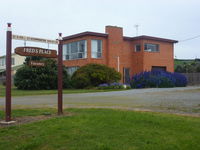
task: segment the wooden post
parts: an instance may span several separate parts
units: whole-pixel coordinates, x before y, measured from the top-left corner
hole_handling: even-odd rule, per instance
[[[58,41],[59,39],[58,50],[58,115],[62,115],[63,113],[63,92],[62,94],[63,86],[63,60],[62,56],[63,57],[62,55],[63,51],[62,53],[63,48],[62,41],[62,35],[63,34],[59,33],[59,37]]]
[[[6,99],[5,108],[6,106],[5,121],[7,122],[11,121],[11,58],[12,42],[12,38],[11,23],[8,23],[7,29],[7,33],[6,48]]]

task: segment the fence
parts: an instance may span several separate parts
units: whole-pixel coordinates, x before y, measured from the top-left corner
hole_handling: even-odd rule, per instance
[[[6,78],[7,77],[3,76],[1,77],[0,78],[0,85],[5,84],[6,80]],[[14,82],[14,76],[11,76],[11,83],[13,86]]]
[[[0,84],[3,84],[5,82],[6,78],[7,77],[0,77]]]
[[[188,81],[188,85],[200,85],[200,73],[183,73],[181,74],[185,75]]]

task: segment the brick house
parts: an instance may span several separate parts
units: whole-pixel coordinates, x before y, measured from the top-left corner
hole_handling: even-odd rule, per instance
[[[129,82],[130,77],[135,74],[143,71],[158,70],[164,70],[172,72],[174,71],[174,43],[177,43],[178,41],[173,40],[154,37],[147,36],[129,37],[123,36],[123,30],[121,27],[111,26],[106,26],[105,33],[88,32],[84,32],[65,37],[63,39],[63,63],[67,68],[68,72],[71,74],[78,68],[89,63],[93,63],[104,64],[110,67],[114,68],[122,74],[122,82],[125,83]]]

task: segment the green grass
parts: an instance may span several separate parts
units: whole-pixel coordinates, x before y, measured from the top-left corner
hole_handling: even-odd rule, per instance
[[[57,90],[19,90],[15,87],[12,87],[12,96],[20,96],[37,95],[42,95],[57,94]],[[63,92],[65,94],[82,93],[100,92],[119,91],[124,90],[127,90],[125,89],[105,89],[99,90],[101,89],[64,89]],[[0,97],[4,97],[5,95],[5,87],[1,85],[0,86]]]
[[[0,149],[13,150],[87,150],[195,150],[200,149],[200,118],[195,118],[164,114],[156,113],[137,112],[102,109],[69,109],[64,111],[72,112],[73,116],[67,117],[54,118],[47,120],[40,121],[32,123],[4,128],[0,128]],[[35,109],[37,110],[15,110],[14,113],[16,116],[33,115],[39,115],[45,112],[55,113],[55,109],[49,109],[41,110]],[[0,114],[2,117],[2,111]]]

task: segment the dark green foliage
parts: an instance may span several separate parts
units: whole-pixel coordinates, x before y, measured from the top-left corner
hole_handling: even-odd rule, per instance
[[[185,69],[181,66],[183,65],[177,65],[175,69],[175,72],[182,73],[186,72],[185,71]]]
[[[57,87],[57,65],[55,60],[49,59],[43,59],[44,63],[45,61],[45,66],[43,67],[31,67],[27,65],[29,60],[31,59],[27,58],[25,64],[25,66],[17,70],[16,74],[14,78],[14,82],[15,86],[19,89],[28,90],[50,89],[56,89]],[[70,88],[70,80],[66,70],[63,69],[63,87],[66,88]],[[42,60],[40,59],[34,59],[34,56],[32,60]]]
[[[98,64],[89,64],[79,68],[73,75],[72,77],[72,81],[73,87],[78,88],[83,88],[97,86],[100,84],[105,83],[110,83],[119,81],[121,78],[121,74],[118,72],[113,68],[108,67],[104,65]]]
[[[182,73],[191,73],[200,72],[200,63],[199,59],[191,60],[179,60],[175,59],[175,72]]]

